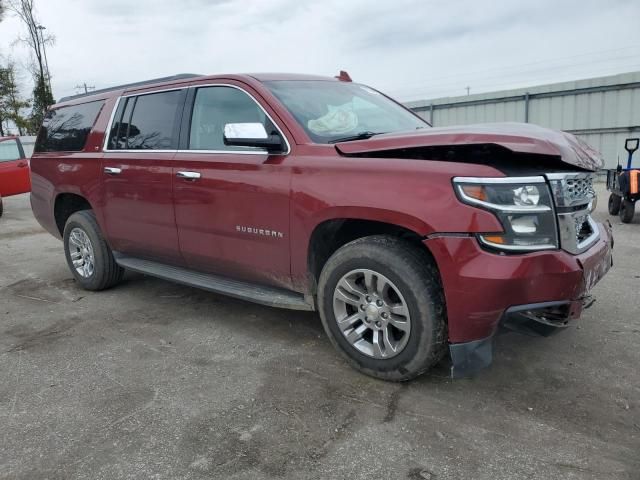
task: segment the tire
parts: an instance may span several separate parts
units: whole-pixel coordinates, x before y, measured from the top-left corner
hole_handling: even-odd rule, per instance
[[[611,193],[609,197],[608,204],[608,210],[610,215],[618,215],[620,210],[621,202],[621,197],[613,193]]]
[[[621,205],[619,213],[620,219],[623,223],[631,223],[633,220],[635,212],[635,203],[629,200],[623,199]]]
[[[438,271],[427,252],[402,239],[390,236],[378,235],[355,240],[338,249],[328,260],[321,273],[318,286],[318,305],[323,326],[332,344],[354,368],[367,375],[388,381],[406,381],[418,376],[442,359],[447,350],[446,308]],[[356,304],[366,305],[366,310],[362,311],[362,307],[343,302],[345,288],[337,286],[346,278],[350,285],[355,285],[359,292],[375,292],[376,288],[365,288],[366,275],[370,276],[369,286],[387,284],[386,294],[370,298],[371,303],[367,303],[367,294],[350,296],[350,302],[357,298]],[[396,343],[396,351],[385,346],[385,353],[375,346],[374,322],[376,330],[380,328],[379,322],[386,331],[378,330],[378,338],[389,338]],[[346,338],[345,328],[350,323],[354,326],[346,331],[357,337],[358,331],[364,332],[357,345]],[[404,305],[405,316],[392,315],[389,305]],[[376,299],[383,299],[383,305],[376,314]],[[409,332],[396,329],[395,324],[403,326]],[[338,320],[348,318],[340,327]]]
[[[0,197],[0,217],[2,217],[3,213],[3,201],[1,195]]]
[[[112,287],[122,280],[125,270],[116,263],[111,250],[102,235],[94,214],[90,209],[73,213],[66,222],[63,237],[65,256],[69,267],[77,282],[86,290],[99,291]],[[80,264],[74,266],[74,259]],[[83,253],[80,245],[85,247]]]

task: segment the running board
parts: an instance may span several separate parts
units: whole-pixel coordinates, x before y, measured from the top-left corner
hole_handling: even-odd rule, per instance
[[[179,267],[171,266],[143,259],[127,256],[114,252],[114,257],[117,263],[122,267],[129,270],[185,285],[268,306],[296,310],[313,311],[314,307],[305,301],[305,297],[302,294],[275,287],[264,286],[199,272]]]

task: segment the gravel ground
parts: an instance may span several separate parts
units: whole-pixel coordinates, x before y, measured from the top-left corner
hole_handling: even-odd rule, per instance
[[[497,338],[493,366],[472,379],[450,380],[446,361],[428,374],[408,384],[386,383],[365,377],[350,369],[332,349],[315,314],[279,310],[246,303],[131,273],[122,286],[97,294],[78,289],[66,267],[60,242],[43,231],[32,217],[27,195],[5,199],[5,215],[0,221],[0,479],[262,479],[266,478],[431,479],[640,479],[640,213],[635,224],[624,225],[612,217],[616,242],[613,270],[593,291],[598,300],[575,327],[547,340],[510,334]],[[606,197],[602,194],[597,217],[605,218]]]

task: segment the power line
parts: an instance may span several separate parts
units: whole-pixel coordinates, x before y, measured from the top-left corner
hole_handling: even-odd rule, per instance
[[[565,76],[569,74],[573,76],[580,75],[595,76],[597,71],[613,72],[629,71],[635,68],[640,60],[640,54],[588,62],[580,62],[524,71],[517,73],[479,77],[472,81],[468,75],[458,75],[459,81],[439,83],[426,82],[420,87],[390,89],[389,91],[397,96],[423,95],[427,92],[461,90],[470,84],[476,91],[479,86],[496,84],[492,80],[514,78],[510,83],[520,83],[524,80],[529,84],[539,83],[542,79],[551,77]],[[626,62],[613,65],[605,65],[622,59]]]
[[[476,94],[493,92],[506,89],[522,89],[535,86],[546,83],[561,83],[574,81],[586,77],[576,78],[576,74],[566,74],[558,76],[557,72],[542,77],[538,77],[534,80],[520,81],[515,80],[507,83],[487,83],[474,85]],[[397,98],[403,101],[414,101],[432,99],[450,96],[462,96],[464,87],[460,86],[452,86],[449,88],[432,90],[426,87],[421,94],[400,95],[396,94]],[[592,77],[625,73],[627,72],[612,72],[611,69],[591,71],[588,74]],[[627,70],[632,70],[640,67],[640,63],[626,65]]]
[[[507,70],[517,71],[523,67],[527,67],[535,65],[553,63],[588,56],[596,56],[626,50],[635,49],[636,51],[640,51],[640,45],[632,45],[630,46],[592,52],[588,52],[568,56],[551,58],[523,64],[512,65],[499,68],[491,68],[466,72],[467,75],[472,75],[486,73],[494,73]],[[423,84],[426,82],[431,82],[450,78],[459,77],[460,73],[451,73],[453,74],[442,75],[431,77],[421,80],[417,80],[410,82],[406,82],[401,85],[405,86]],[[394,85],[399,85],[395,81]]]
[[[475,81],[484,81],[496,78],[503,79],[503,78],[534,74],[538,73],[546,73],[553,70],[555,72],[560,68],[564,69],[574,67],[586,65],[590,66],[617,61],[632,59],[636,60],[640,58],[640,54],[634,54],[604,59],[587,61],[572,63],[566,63],[562,65],[554,66],[547,66],[543,68],[532,69],[528,69],[516,72],[477,77]],[[450,87],[456,83],[447,82],[441,83],[435,83],[428,79],[421,87],[401,88],[390,89],[389,92],[407,92],[419,90],[424,90],[426,87],[431,89],[436,87],[445,86]],[[457,84],[461,85],[463,83],[469,84],[471,74],[464,73],[456,75],[458,78],[463,77]],[[624,67],[628,69],[629,65],[626,61]],[[616,64],[610,68],[617,68]]]

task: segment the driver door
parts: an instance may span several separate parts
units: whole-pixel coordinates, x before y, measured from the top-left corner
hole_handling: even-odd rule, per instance
[[[193,87],[189,96],[183,127],[186,132],[175,159],[173,171],[175,214],[181,251],[185,261],[190,268],[263,284],[287,287],[291,285],[289,244],[290,236],[290,184],[291,168],[286,164],[287,152],[272,154],[261,148],[226,146],[223,137],[225,124],[262,122],[268,132],[284,136],[261,104],[242,87],[227,84]]]

